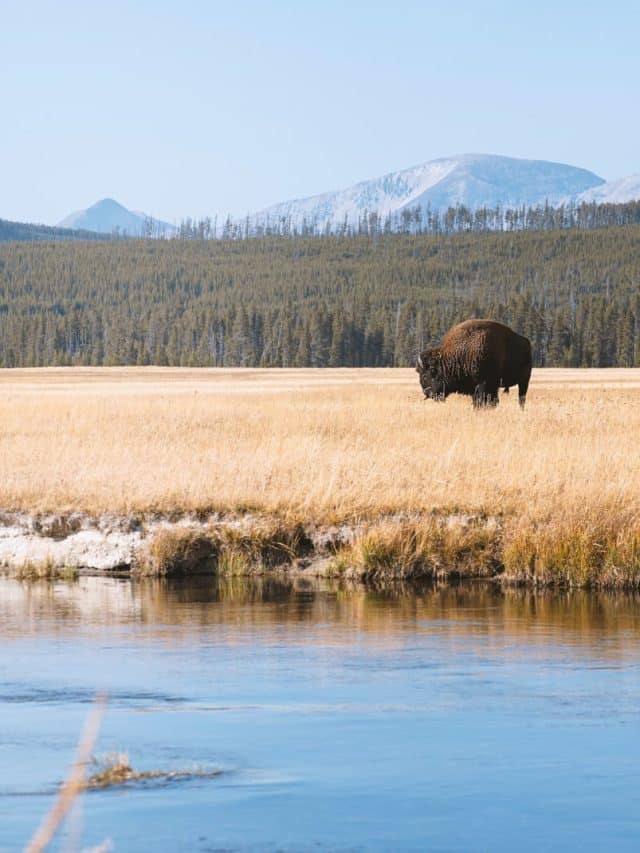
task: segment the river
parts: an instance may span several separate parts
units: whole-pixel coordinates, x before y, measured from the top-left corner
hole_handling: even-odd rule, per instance
[[[134,770],[197,771],[192,777],[157,779],[85,793],[53,850],[84,850],[108,840],[115,851],[352,851],[640,849],[640,598],[587,592],[539,593],[481,585],[372,588],[264,580],[202,578],[185,582],[132,582],[128,579],[83,577],[74,583],[26,583],[0,577],[0,851],[21,850],[51,805],[57,785],[66,775],[82,726],[98,690],[109,694],[96,753],[126,752]]]

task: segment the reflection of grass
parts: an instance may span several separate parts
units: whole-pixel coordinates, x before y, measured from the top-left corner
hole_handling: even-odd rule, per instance
[[[206,771],[201,769],[170,771],[136,771],[132,769],[127,753],[111,753],[98,760],[94,759],[95,770],[87,779],[87,789],[102,789],[139,782],[155,780],[160,782],[183,781],[196,778],[213,778],[222,774],[221,770]]]
[[[79,571],[76,567],[68,566],[61,566],[55,563],[54,559],[49,557],[41,561],[26,561],[17,567],[12,573],[17,579],[27,581],[50,580],[58,580],[73,581],[78,579],[79,575]]]

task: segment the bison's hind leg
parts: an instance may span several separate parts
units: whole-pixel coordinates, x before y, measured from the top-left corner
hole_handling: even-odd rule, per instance
[[[528,388],[530,377],[531,371],[531,367],[529,366],[528,370],[522,375],[518,383],[519,395],[519,404],[522,410],[524,409],[526,400],[526,396]]]

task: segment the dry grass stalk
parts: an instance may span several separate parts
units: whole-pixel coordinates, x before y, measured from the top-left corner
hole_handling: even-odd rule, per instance
[[[45,818],[25,849],[25,853],[41,853],[50,843],[76,799],[86,787],[85,771],[94,750],[106,705],[106,696],[100,694],[96,699],[94,706],[87,719],[83,733],[79,742],[73,764],[68,778],[61,787],[55,802],[50,812]]]

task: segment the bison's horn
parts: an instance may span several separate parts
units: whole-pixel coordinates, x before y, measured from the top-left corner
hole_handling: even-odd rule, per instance
[[[419,355],[418,360],[418,365],[421,369],[423,368],[423,364],[421,355]]]

